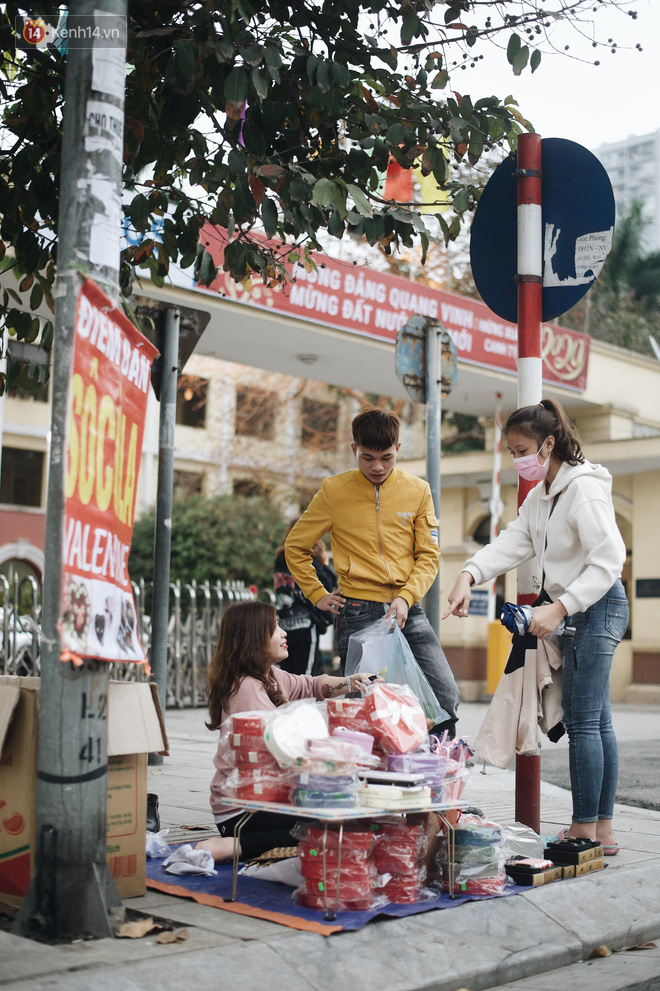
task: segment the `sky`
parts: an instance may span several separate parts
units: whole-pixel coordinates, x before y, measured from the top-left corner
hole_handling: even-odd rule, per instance
[[[639,14],[635,21],[624,12],[603,6],[593,16],[593,27],[598,40],[611,38],[619,45],[616,54],[611,54],[609,46],[596,49],[568,27],[554,37],[570,46],[568,53],[543,55],[540,66],[533,75],[527,67],[519,77],[514,76],[503,51],[492,48],[476,67],[452,72],[451,83],[458,92],[474,96],[496,95],[502,98],[510,94],[515,97],[523,114],[543,137],[560,137],[575,141],[590,149],[634,135],[641,135],[660,129],[660,111],[657,96],[660,80],[660,0],[638,0],[627,5]],[[642,44],[642,52],[635,49],[637,43]],[[568,57],[573,54],[586,60]],[[600,66],[592,65],[597,58]]]

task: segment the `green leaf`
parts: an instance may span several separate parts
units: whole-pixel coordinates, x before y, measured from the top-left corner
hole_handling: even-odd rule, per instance
[[[312,200],[320,206],[325,207],[331,206],[335,201],[335,184],[330,179],[322,178],[317,181],[314,186],[312,192]]]
[[[196,76],[198,71],[197,62],[197,46],[193,40],[184,39],[176,42],[175,48],[177,65],[181,72],[187,76]]]
[[[282,60],[279,52],[274,46],[267,46],[265,53],[265,60],[266,66],[271,77],[276,83],[280,83],[280,75],[279,70],[282,66]]]
[[[244,175],[247,170],[247,158],[242,150],[234,148],[229,153],[227,160],[227,164],[231,175],[236,176]]]
[[[530,64],[531,69],[532,73],[538,68],[541,62],[542,55],[540,49],[535,49],[531,55]]]
[[[254,219],[257,211],[256,203],[247,181],[241,179],[236,182],[234,193],[234,202],[233,211],[237,223],[242,224]]]
[[[469,195],[467,189],[461,189],[454,198],[452,203],[454,210],[458,213],[463,213],[468,208],[469,200]]]
[[[246,148],[253,154],[259,158],[265,155],[267,146],[263,128],[253,120],[246,120],[243,127],[243,138]]]
[[[521,47],[521,40],[518,34],[514,32],[510,37],[507,47],[507,61],[513,66],[516,55]]]
[[[256,68],[251,71],[251,78],[252,84],[259,98],[264,99],[267,97],[269,88],[269,81],[266,75],[259,69]]]
[[[371,203],[363,191],[358,186],[349,183],[347,186],[347,191],[351,196],[358,212],[363,216],[372,217],[373,215],[373,208]]]
[[[401,32],[401,44],[408,45],[420,32],[421,24],[418,16],[413,7],[409,6],[405,11],[402,23]]]
[[[529,50],[528,46],[522,46],[516,53],[513,60],[513,71],[514,75],[520,75],[527,64],[529,59]]]
[[[246,62],[252,66],[256,66],[260,64],[264,54],[264,50],[262,46],[258,44],[254,44],[244,49],[240,49],[241,54]]]
[[[435,75],[432,81],[431,86],[432,89],[444,89],[449,81],[449,75],[446,69],[442,69]]]
[[[278,215],[277,207],[272,199],[265,197],[261,205],[261,217],[264,227],[266,233],[269,237],[273,237],[277,233]]]
[[[341,238],[345,232],[345,225],[338,210],[334,209],[330,213],[328,219],[327,228],[330,235]]]
[[[249,89],[249,78],[248,71],[243,67],[238,66],[232,69],[226,79],[224,86],[224,96],[226,101],[238,106],[244,104],[247,100]]]
[[[324,61],[319,64],[316,75],[318,87],[324,92],[328,92],[332,86],[332,64],[328,61]]]
[[[336,62],[331,63],[332,71],[333,84],[341,89],[345,89],[350,86],[352,79],[351,74],[347,67],[342,63]]]
[[[133,198],[129,207],[129,214],[132,221],[137,225],[141,225],[145,223],[149,217],[150,213],[150,207],[149,202],[144,195],[140,194]]]
[[[397,148],[404,143],[406,137],[410,136],[411,132],[409,128],[402,124],[396,123],[389,127],[386,134],[386,139],[389,145]]]
[[[197,282],[207,287],[211,285],[217,276],[217,270],[212,257],[209,252],[202,248],[198,255],[195,266],[195,278]],[[228,246],[225,253],[225,259],[229,248]],[[230,242],[233,244],[237,242]]]

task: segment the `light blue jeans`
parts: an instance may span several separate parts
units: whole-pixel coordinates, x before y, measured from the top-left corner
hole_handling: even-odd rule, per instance
[[[569,760],[573,807],[573,822],[583,823],[612,818],[618,777],[618,748],[612,724],[609,695],[610,670],[614,651],[626,631],[628,620],[628,604],[621,581],[617,580],[604,596],[585,611],[565,618],[568,633],[564,640],[563,665],[563,697],[564,723],[569,739]]]

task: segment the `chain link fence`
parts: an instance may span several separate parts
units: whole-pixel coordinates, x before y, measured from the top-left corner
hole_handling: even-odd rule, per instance
[[[168,626],[168,646],[166,703],[169,709],[206,706],[205,687],[207,665],[215,647],[222,615],[226,607],[233,602],[258,597],[274,603],[274,592],[268,588],[257,591],[238,581],[195,582],[185,583],[178,580],[170,584],[170,616]],[[40,674],[40,645],[41,589],[32,576],[10,582],[0,573],[0,594],[2,598],[0,609],[0,675],[31,676]],[[151,619],[149,611],[152,584],[142,581],[133,584],[137,614],[138,634],[149,661],[151,644]],[[148,680],[143,666],[126,663],[112,663],[110,670],[110,678],[128,681]]]

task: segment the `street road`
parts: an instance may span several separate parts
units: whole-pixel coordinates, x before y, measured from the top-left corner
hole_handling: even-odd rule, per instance
[[[612,705],[613,721],[619,747],[619,771],[616,802],[660,811],[660,706]],[[556,746],[542,736],[541,765],[541,775],[543,780],[565,788],[570,788],[568,765],[567,741],[564,737]]]

